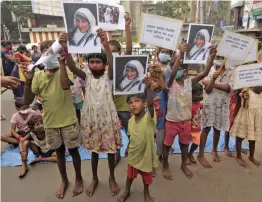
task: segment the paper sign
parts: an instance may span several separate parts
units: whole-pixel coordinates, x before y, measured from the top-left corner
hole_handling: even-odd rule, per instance
[[[244,63],[257,61],[258,59],[258,41],[256,40],[253,46],[249,52],[248,56],[245,58]]]
[[[239,89],[249,87],[262,86],[262,72],[261,67],[262,69],[262,63],[257,63],[255,64],[246,65],[242,66],[238,66],[238,67],[234,69],[233,76],[234,74],[233,85],[233,89]]]
[[[142,14],[142,21],[140,25],[140,35],[139,39],[140,43],[147,44],[164,48],[171,50],[175,50],[178,42],[183,24],[183,22],[179,20],[174,19],[155,15],[147,14]]]
[[[228,31],[225,31],[225,32],[218,46],[217,51],[217,55],[223,56],[227,58],[228,60],[237,61],[238,61],[238,64],[243,64],[251,49],[255,42],[255,39],[243,35]]]

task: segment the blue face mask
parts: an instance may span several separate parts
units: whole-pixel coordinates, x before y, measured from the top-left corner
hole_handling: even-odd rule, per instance
[[[160,53],[158,56],[159,61],[162,62],[166,62],[170,61],[171,57],[170,59],[170,55],[166,54]]]
[[[184,74],[184,70],[178,70],[176,75],[175,80],[181,78]]]

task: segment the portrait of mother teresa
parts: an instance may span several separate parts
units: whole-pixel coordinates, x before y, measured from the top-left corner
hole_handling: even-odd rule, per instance
[[[89,46],[98,46],[101,44],[97,44],[97,37],[95,28],[96,24],[96,20],[94,16],[90,10],[86,8],[80,8],[75,12],[74,17],[74,26],[73,30],[69,33],[69,45],[74,46],[84,47]]]
[[[116,87],[116,91],[126,93],[126,94],[130,93],[136,93],[140,92],[144,90],[144,85],[143,81],[145,76],[144,69],[143,65],[139,61],[135,60],[132,60],[127,63],[126,64],[122,74],[122,76],[120,79],[120,81]]]
[[[185,60],[207,60],[208,56],[208,50],[210,38],[210,34],[209,34],[208,30],[204,29],[202,29],[198,31],[195,37],[193,47],[191,47],[190,51],[187,52]]]

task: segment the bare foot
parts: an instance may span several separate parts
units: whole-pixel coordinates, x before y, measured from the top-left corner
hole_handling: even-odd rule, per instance
[[[115,166],[117,166],[121,159],[120,151],[117,151],[116,155],[115,153]]]
[[[93,178],[91,183],[88,188],[87,188],[85,192],[86,192],[87,195],[91,197],[91,195],[92,197],[96,189],[99,182],[97,178]]]
[[[187,166],[188,165],[192,164],[191,163],[189,155],[186,161]]]
[[[24,178],[29,170],[26,164],[24,165],[23,163],[21,167],[21,171],[19,177],[20,178]]]
[[[234,157],[232,153],[233,152],[230,152],[229,148],[225,148],[224,151],[226,156],[231,157],[229,158],[233,158]]]
[[[213,161],[214,162],[220,162],[220,157],[219,157],[217,152],[213,151],[211,153]]]
[[[117,201],[120,202],[125,202],[130,196],[130,191],[125,191],[118,199]]]
[[[169,166],[165,168],[164,166],[163,171],[163,177],[168,180],[173,180],[173,177],[170,171]]]
[[[160,154],[158,159],[161,164],[163,163],[163,156],[161,155]]]
[[[241,148],[241,153],[245,155],[249,154],[248,153],[247,151]]]
[[[35,159],[29,164],[31,165],[35,165],[37,163],[41,162],[42,158],[41,160],[41,157],[39,157]]]
[[[187,177],[189,179],[190,179],[194,176],[193,175],[192,171],[189,170],[186,165],[181,165],[181,169]]]
[[[67,189],[69,183],[67,180],[66,182],[62,182],[62,183],[56,192],[56,194],[55,194],[57,198],[61,199],[64,198],[65,193]]]
[[[254,164],[259,167],[260,166],[260,162],[258,161],[253,157],[254,158],[249,157],[249,160]]]
[[[156,169],[154,167],[152,170],[152,176],[155,177],[156,177]]]
[[[75,186],[72,192],[72,195],[73,197],[79,195],[83,192],[83,180],[82,179],[79,181],[76,180],[75,182]]]
[[[113,196],[117,195],[120,191],[120,189],[118,185],[115,180],[115,179],[110,178],[109,181],[109,183],[112,195]]]
[[[245,161],[241,158],[237,158],[236,156],[236,160],[240,166],[245,167],[247,167],[247,165]]]
[[[145,193],[144,191],[144,196],[145,202],[153,202],[154,201],[152,197],[151,197],[149,193]]]
[[[194,154],[189,154],[187,160],[187,165],[190,165],[191,163],[196,164],[197,163],[193,155]]]
[[[209,162],[208,162],[204,156],[202,157],[198,156],[197,159],[201,164],[204,168],[212,168],[212,167]]]

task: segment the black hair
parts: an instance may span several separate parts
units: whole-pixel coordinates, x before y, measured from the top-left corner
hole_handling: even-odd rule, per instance
[[[36,45],[33,45],[31,48],[31,49],[38,48]]]
[[[196,93],[198,91],[203,91],[203,86],[201,84],[197,83],[196,83],[192,85],[192,94]]]
[[[22,108],[20,107],[25,106],[25,103],[23,98],[17,98],[15,102],[15,107],[18,108]]]
[[[27,124],[30,130],[33,130],[34,129],[34,125],[40,121],[44,121],[43,120],[41,115],[35,115],[33,116],[29,119],[28,124]]]
[[[17,51],[21,52],[19,53],[26,52],[27,51],[26,47],[22,45],[20,45],[17,49]]]
[[[4,41],[0,44],[4,47],[5,47],[9,45],[12,45],[11,41]]]
[[[109,40],[109,44],[116,47],[119,53],[120,51],[121,53],[121,46],[119,42],[115,40],[111,40],[110,42]]]
[[[146,98],[145,94],[141,93],[137,94],[135,94],[129,95],[127,96],[126,103],[128,103],[129,102],[131,98],[136,97],[140,99],[144,102],[146,99]]]
[[[42,53],[44,49],[47,49],[56,41],[52,40],[45,40],[47,41],[43,41],[40,46],[40,50]]]
[[[84,56],[84,58],[87,60],[88,64],[90,59],[95,58],[101,59],[104,65],[107,64],[107,59],[106,54],[104,50],[101,50],[101,53],[92,53]]]
[[[158,54],[156,55],[159,55],[162,49],[166,49],[166,48],[159,47],[158,50]],[[169,50],[169,55],[172,56],[173,52],[174,51],[167,49],[168,50]]]

